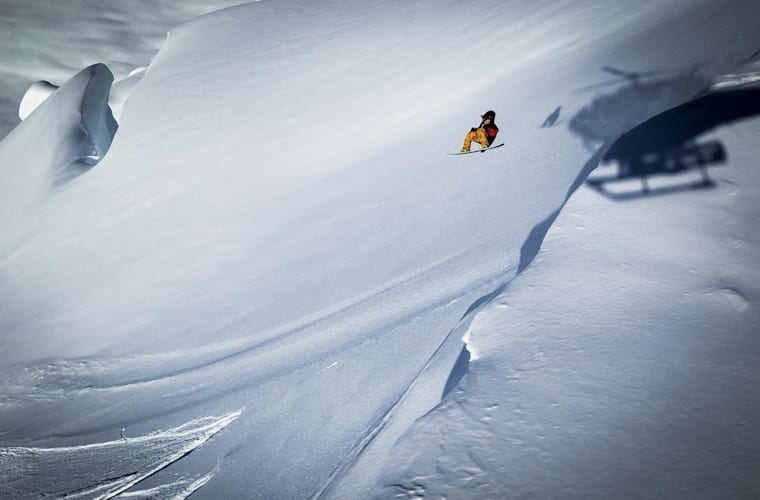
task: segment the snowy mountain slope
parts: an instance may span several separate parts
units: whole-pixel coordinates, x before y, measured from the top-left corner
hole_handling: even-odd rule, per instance
[[[753,26],[752,10],[717,11],[716,7],[648,4],[634,15],[607,3],[546,3],[523,6],[482,1],[472,4],[493,16],[463,21],[460,3],[351,3],[264,2],[210,15],[175,31],[132,94],[108,158],[46,203],[42,227],[2,262],[3,312],[0,323],[8,347],[0,356],[6,385],[0,408],[5,446],[71,446],[107,440],[122,425],[141,433],[245,407],[235,424],[171,468],[205,474],[219,463],[219,471],[197,494],[218,497],[301,498],[316,495],[357,498],[368,495],[384,466],[385,453],[413,421],[438,403],[461,345],[459,337],[483,296],[503,286],[532,259],[524,246],[536,249],[545,230],[594,153],[583,145],[602,146],[598,133],[581,137],[563,125],[589,108],[593,95],[575,92],[600,80],[599,68],[612,61],[626,67],[659,69],[675,73],[624,95],[592,130],[622,131],[653,114],[687,100],[758,47],[752,32],[737,38],[735,26]],[[444,157],[485,109],[494,108],[508,147],[468,159]],[[559,103],[565,110],[556,127],[546,130],[538,126]],[[159,475],[139,488],[157,487],[167,482]],[[485,70],[477,54],[486,53],[495,63]],[[715,45],[699,45],[707,32]]]
[[[760,420],[760,406],[753,388],[757,383],[759,356],[758,270],[760,242],[756,231],[760,182],[756,167],[760,119],[738,121],[698,140],[720,140],[728,154],[728,165],[708,169],[714,188],[692,189],[700,175],[688,171],[668,179],[654,175],[650,183],[682,189],[617,203],[584,186],[574,195],[553,226],[535,263],[477,315],[466,335],[476,358],[453,397],[418,421],[395,447],[380,496],[384,498],[438,497],[455,498],[535,497],[542,498],[756,498],[760,489],[757,455],[760,444],[755,430]]]

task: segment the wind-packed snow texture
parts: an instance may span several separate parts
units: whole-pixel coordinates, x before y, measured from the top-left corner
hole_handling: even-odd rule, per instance
[[[191,479],[200,498],[362,498],[385,494],[389,453],[397,439],[455,389],[467,367],[461,340],[479,310],[502,292],[518,272],[528,268],[561,207],[617,137],[655,114],[689,100],[736,67],[760,47],[756,2],[711,3],[647,2],[632,11],[624,2],[468,2],[396,2],[292,1],[260,2],[207,15],[174,31],[130,95],[109,155],[95,168],[64,186],[37,208],[37,225],[0,262],[2,393],[0,397],[1,441],[6,448],[75,448],[110,442],[123,426],[138,436],[243,408],[238,418],[202,447],[136,486],[145,496],[176,483],[175,473]],[[447,157],[485,109],[495,109],[505,147],[487,154]],[[605,86],[606,65],[653,74]],[[52,474],[37,478],[30,496],[52,491],[61,478]],[[83,480],[74,492],[101,484]],[[54,102],[51,97],[22,126]]]

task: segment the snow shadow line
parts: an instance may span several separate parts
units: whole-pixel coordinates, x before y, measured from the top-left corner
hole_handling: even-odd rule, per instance
[[[491,292],[477,299],[468,309],[463,316],[462,320],[472,315],[493,301],[506,290],[510,282],[527,268],[533,261],[538,253],[549,230],[571,196],[584,182],[589,175],[599,163],[607,150],[607,146],[602,146],[584,165],[571,186],[560,206],[545,219],[534,226],[521,248],[520,255],[520,262],[516,274],[508,281],[498,286]],[[447,397],[449,393],[457,387],[464,376],[468,373],[471,357],[467,344],[464,344],[446,382],[441,396],[441,400]]]
[[[606,142],[587,161],[568,190],[564,199],[560,206],[541,222],[535,225],[521,247],[519,267],[516,272],[490,292],[475,300],[463,315],[456,327],[452,329],[403,393],[387,410],[376,427],[369,430],[354,448],[351,455],[352,459],[344,462],[333,472],[328,480],[312,498],[318,500],[329,494],[335,482],[352,467],[356,460],[378,435],[395,410],[410,393],[417,380],[433,361],[453,335],[466,330],[477,312],[493,301],[505,291],[514,278],[527,268],[538,254],[547,233],[571,196],[584,182],[590,173],[596,168],[608,147]],[[445,383],[440,399],[439,404],[457,387],[462,379],[469,371],[471,355],[466,342],[462,347]],[[418,418],[422,418],[436,408],[434,407]]]

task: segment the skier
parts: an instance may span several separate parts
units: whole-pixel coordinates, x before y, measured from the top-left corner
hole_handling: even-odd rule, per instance
[[[463,146],[461,150],[462,153],[469,152],[473,141],[481,145],[481,149],[484,150],[491,146],[497,135],[499,130],[494,122],[495,118],[495,113],[493,110],[489,110],[481,116],[482,120],[478,128],[472,128],[470,132],[466,135]]]

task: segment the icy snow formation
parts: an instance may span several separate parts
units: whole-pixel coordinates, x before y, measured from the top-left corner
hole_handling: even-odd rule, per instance
[[[109,93],[108,104],[115,120],[119,120],[121,113],[130,93],[141,79],[148,67],[140,67],[131,71],[127,77],[113,83]],[[19,117],[22,121],[28,116],[51,95],[55,92],[57,86],[45,81],[40,81],[32,84],[24,95],[19,106]]]
[[[456,395],[469,366],[469,352],[461,344],[479,311],[508,289],[517,272],[528,269],[563,206],[618,133],[691,98],[749,56],[760,44],[752,9],[738,1],[733,10],[711,4],[648,3],[632,12],[620,2],[472,2],[472,8],[490,15],[463,17],[461,2],[402,1],[367,3],[291,1],[255,3],[208,15],[176,30],[132,92],[108,157],[38,206],[41,225],[19,241],[0,264],[0,326],[4,348],[0,354],[2,439],[5,448],[74,447],[109,441],[122,426],[141,434],[245,407],[235,423],[191,454],[137,486],[141,496],[174,483],[174,473],[203,484],[195,494],[209,498],[367,498],[376,493],[395,443],[424,415]],[[457,149],[464,134],[485,109],[495,109],[506,147],[486,154],[451,158],[442,153]],[[664,72],[592,92],[609,65]],[[561,103],[562,114],[547,128],[539,125]],[[20,126],[25,127],[54,101],[55,94]],[[481,362],[493,355],[469,338]]]
[[[18,114],[20,119],[23,120],[28,116],[51,95],[56,91],[58,87],[46,81],[39,81],[32,84],[24,95],[19,105],[19,110]]]
[[[0,255],[23,234],[29,231],[33,223],[30,217],[37,210],[37,205],[48,195],[55,184],[77,175],[97,163],[107,153],[116,130],[116,125],[107,103],[112,76],[109,70],[103,65],[98,64],[83,70],[58,90],[42,106],[0,143],[0,231],[3,235]]]
[[[53,448],[9,447],[0,449],[0,481],[3,485],[3,492],[10,497],[21,498],[33,492],[40,496],[83,498],[113,498],[193,451],[240,416],[240,411],[216,418],[202,418],[168,430],[137,437],[123,437],[119,440],[85,445]],[[182,480],[166,485],[151,493],[164,498],[186,496],[207,482],[214,473],[210,473],[200,477]],[[138,491],[129,497],[141,497]]]
[[[119,120],[123,109],[130,94],[135,87],[140,81],[147,70],[147,67],[140,67],[131,71],[127,77],[114,82],[109,98],[109,104],[116,120]]]
[[[108,65],[117,81],[124,79],[134,69],[148,64],[165,40],[167,33],[175,26],[205,13],[246,2],[243,0],[141,0],[94,2],[88,0],[56,2],[20,0],[2,0],[0,21],[0,51],[4,55],[0,60],[0,127],[0,140],[18,123],[18,104],[32,82],[44,80],[58,87],[85,67],[99,62]]]

